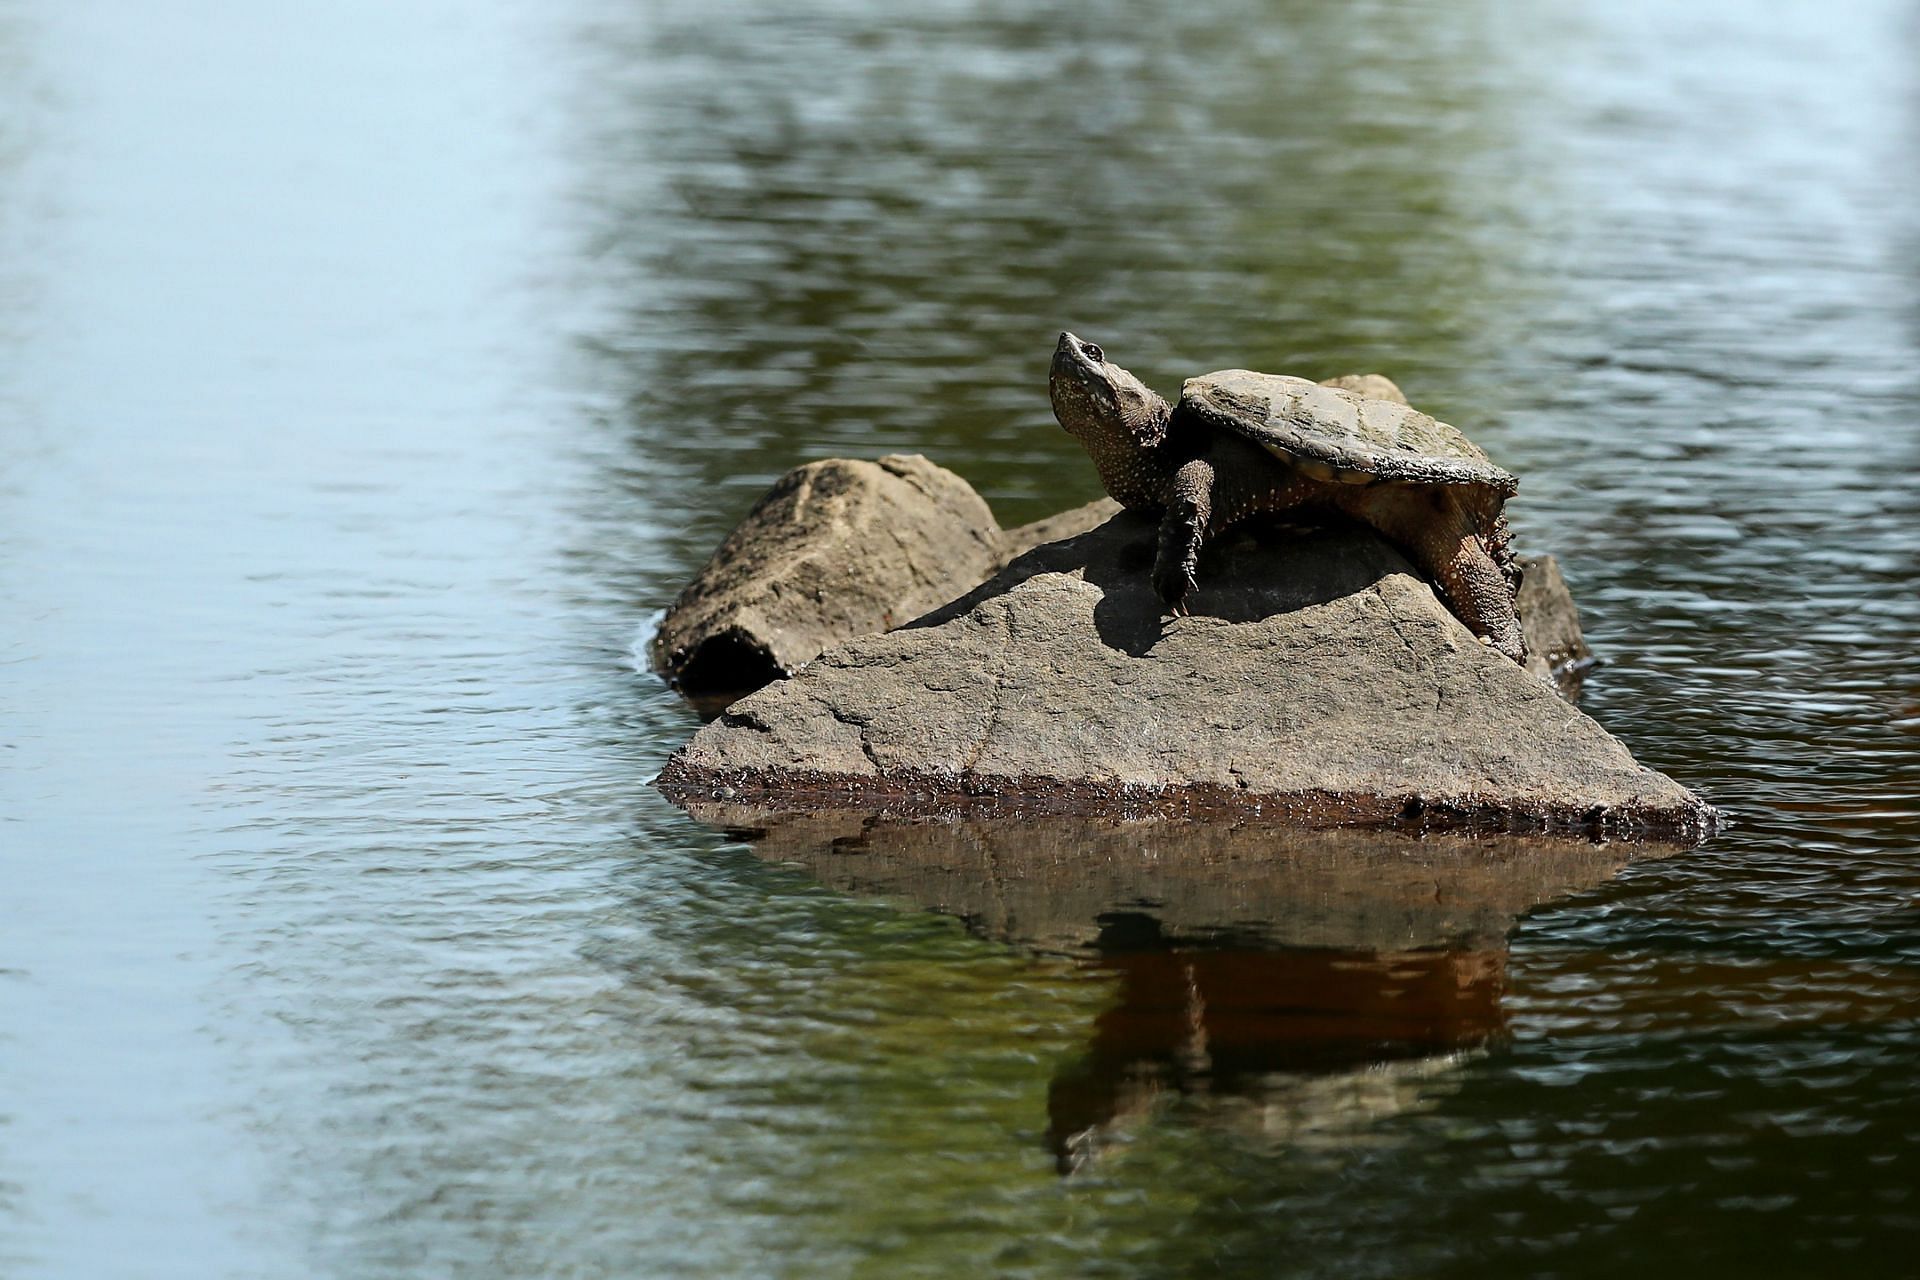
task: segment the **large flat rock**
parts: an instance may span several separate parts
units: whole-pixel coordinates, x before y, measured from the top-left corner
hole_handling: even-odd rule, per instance
[[[1234,810],[1307,825],[1401,822],[1697,835],[1710,829],[1713,810],[1670,778],[1637,764],[1626,747],[1535,677],[1477,641],[1392,548],[1366,530],[1287,532],[1230,540],[1205,563],[1192,617],[1165,619],[1148,583],[1153,525],[1126,513],[1078,537],[1037,547],[975,590],[907,627],[828,650],[793,676],[737,702],[671,759],[659,782],[670,795],[804,797],[809,804],[909,812],[957,808],[1203,814]]]

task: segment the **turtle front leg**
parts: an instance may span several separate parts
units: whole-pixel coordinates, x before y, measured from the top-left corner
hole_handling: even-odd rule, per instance
[[[1277,463],[1265,450],[1238,440],[1216,441],[1206,455],[1181,465],[1167,487],[1152,583],[1160,597],[1175,615],[1186,615],[1185,598],[1196,587],[1199,552],[1206,540],[1245,520],[1318,503],[1326,486]]]
[[[1153,587],[1162,601],[1174,615],[1186,616],[1185,598],[1197,585],[1198,556],[1212,519],[1215,472],[1212,462],[1200,457],[1182,465],[1169,483],[1158,538],[1158,549],[1152,576]]]

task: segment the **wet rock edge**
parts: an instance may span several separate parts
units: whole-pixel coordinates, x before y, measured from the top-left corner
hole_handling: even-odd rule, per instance
[[[684,807],[693,801],[756,801],[866,813],[877,818],[974,817],[1061,814],[1092,817],[1265,818],[1285,827],[1371,827],[1415,831],[1516,832],[1612,839],[1660,839],[1695,844],[1716,834],[1722,818],[1717,809],[1689,793],[1686,802],[1661,806],[1579,806],[1510,799],[1500,802],[1468,796],[1350,793],[1322,791],[1256,792],[1199,782],[1154,788],[1037,776],[1012,777],[891,769],[867,776],[801,769],[709,769],[675,755],[653,782],[663,795]]]

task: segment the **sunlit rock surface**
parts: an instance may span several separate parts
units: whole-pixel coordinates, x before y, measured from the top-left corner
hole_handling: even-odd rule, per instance
[[[1122,510],[1120,503],[1104,497],[1095,501],[1004,532],[1001,543],[1002,565],[1041,545],[1077,536],[1099,526]]]
[[[1552,680],[1565,696],[1576,701],[1585,675],[1598,662],[1586,643],[1574,601],[1554,556],[1546,555],[1522,559],[1523,576],[1515,607],[1527,642],[1526,669],[1541,678]]]
[[[666,611],[649,646],[653,669],[690,697],[717,706],[790,673],[834,644],[895,628],[963,592],[1031,547],[1084,532],[1118,512],[1119,505],[1106,498],[1014,529],[1002,530],[986,503],[964,479],[918,455],[890,455],[877,460],[825,459],[793,469],[771,487]]]
[[[1413,821],[1536,828],[1704,834],[1713,811],[1674,781],[1637,763],[1624,746],[1536,677],[1477,641],[1392,548],[1366,530],[1294,531],[1228,541],[1204,566],[1191,617],[1165,618],[1147,580],[1155,540],[1152,522],[1124,513],[1082,536],[1037,547],[968,595],[893,633],[857,639],[824,653],[794,676],[737,702],[670,760],[660,782],[672,796],[807,795],[812,803],[916,811],[961,805],[1194,814],[1244,810],[1303,825]]]
[[[653,668],[687,693],[741,692],[787,674],[829,647],[854,636],[882,632],[909,620],[976,584],[1003,561],[1003,534],[987,505],[965,480],[917,455],[892,455],[876,461],[829,459],[798,467],[780,479],[739,524],[667,612],[650,646]]]

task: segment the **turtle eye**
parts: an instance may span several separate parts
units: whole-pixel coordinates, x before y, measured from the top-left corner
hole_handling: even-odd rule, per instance
[[[1104,362],[1104,352],[1098,345],[1090,342],[1084,342],[1083,347],[1084,353],[1091,359],[1097,362]]]

